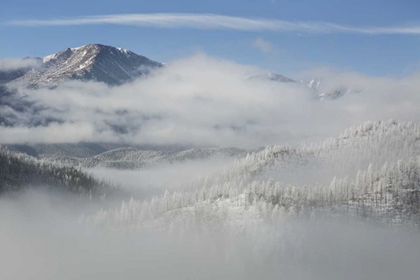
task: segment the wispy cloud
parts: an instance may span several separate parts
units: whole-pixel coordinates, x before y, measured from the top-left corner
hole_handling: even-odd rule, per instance
[[[420,34],[420,24],[416,25],[379,26],[375,27],[371,26],[348,26],[325,22],[309,22],[287,21],[261,18],[239,17],[211,14],[194,14],[172,13],[157,13],[153,14],[120,14],[91,16],[67,18],[24,20],[16,20],[6,23],[12,25],[36,27],[39,26],[64,26],[109,24],[145,27],[172,28],[211,29],[218,29],[244,31],[262,31],[285,32],[324,33],[340,33],[373,34],[377,35],[386,34],[397,34],[416,35]]]

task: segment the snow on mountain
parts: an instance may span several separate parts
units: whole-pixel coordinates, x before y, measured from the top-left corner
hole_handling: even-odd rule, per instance
[[[177,163],[189,161],[214,159],[218,158],[222,159],[237,158],[245,156],[248,151],[235,148],[196,148],[178,151],[158,150],[148,150],[131,147],[124,147],[111,150],[104,152],[92,157],[83,158],[71,157],[64,157],[50,156],[46,158],[73,166],[80,166],[86,168],[100,167],[124,169],[138,169],[147,166],[164,163]]]
[[[306,87],[312,90],[319,100],[333,100],[345,95],[346,94],[358,92],[344,85],[340,86],[335,86],[328,85],[327,81],[317,78],[309,80],[303,80],[297,81],[282,75],[276,73],[270,72],[266,72],[268,73],[254,75],[247,78],[249,80],[263,80],[284,83],[296,83],[301,84]]]
[[[338,137],[328,139],[321,143],[305,145],[296,149],[284,146],[270,146],[260,151],[248,154],[223,170],[191,182],[190,186],[178,191],[169,192],[145,202],[133,200],[123,202],[120,208],[99,211],[94,215],[87,217],[87,223],[118,229],[132,228],[141,230],[148,229],[170,231],[185,230],[186,225],[194,227],[198,226],[219,228],[232,227],[241,230],[242,225],[303,214],[308,218],[317,213],[330,213],[334,216],[352,216],[369,220],[393,224],[418,225],[420,221],[420,187],[420,157],[420,125],[407,122],[386,121],[388,122],[367,122],[359,126],[349,128]],[[309,170],[317,176],[306,182],[299,181],[298,177],[306,177]],[[325,177],[326,169],[331,169],[330,176]],[[336,172],[341,169],[344,173]]]
[[[183,151],[190,149],[192,147],[179,145],[156,145],[150,144],[136,145],[124,143],[89,142],[82,142],[78,143],[36,143],[14,144],[10,144],[4,145],[11,151],[22,153],[35,157],[42,158],[91,158],[104,153],[114,150],[120,150],[129,149],[149,151],[164,151],[169,153]]]
[[[262,74],[253,75],[247,78],[250,80],[268,80],[277,82],[288,83],[295,83],[296,81],[294,80],[279,74],[271,72],[266,72],[268,73]]]
[[[116,229],[134,228],[136,229],[182,231],[187,226],[202,226],[216,229],[228,227],[240,230],[243,226],[274,219],[282,219],[302,214],[311,217],[317,213],[330,213],[336,216],[351,216],[391,224],[418,225],[420,221],[420,172],[420,126],[414,122],[389,121],[367,122],[361,125],[348,128],[336,137],[327,139],[320,143],[310,143],[294,148],[286,146],[269,146],[261,150],[249,153],[236,149],[194,149],[175,152],[147,151],[130,148],[112,150],[87,159],[58,159],[53,163],[47,159],[24,158],[31,164],[24,164],[41,183],[44,179],[36,169],[44,164],[49,167],[44,170],[55,170],[53,166],[62,166],[59,172],[49,172],[64,182],[73,178],[66,173],[78,170],[67,166],[80,164],[85,167],[100,166],[124,168],[132,168],[131,164],[173,163],[196,159],[211,158],[217,156],[231,156],[239,158],[223,169],[202,177],[191,174],[192,180],[176,190],[167,191],[149,200],[133,200],[122,202],[121,207],[98,211],[96,214],[86,217],[87,222],[94,225]],[[4,160],[0,163],[11,169],[10,158],[16,156],[6,151]],[[14,178],[5,172],[3,181],[8,182]],[[140,184],[139,188],[146,187]]]
[[[132,80],[141,75],[146,74],[152,69],[164,66],[161,63],[153,61],[143,56],[138,55],[128,50],[99,44],[90,44],[75,48],[68,48],[58,53],[49,55],[41,59],[42,61],[42,67],[36,68],[32,68],[11,81],[15,83],[23,83],[32,86],[38,86],[55,84],[65,80],[76,80],[105,82],[110,85],[118,85]]]
[[[360,92],[355,90],[354,90],[349,87],[343,85],[341,86],[334,86],[328,85],[328,84],[325,80],[317,78],[310,80],[307,81],[303,80],[299,82],[316,92],[319,97],[320,100],[323,100],[328,99],[333,100],[341,97],[347,94],[355,93]]]
[[[119,85],[132,80],[144,74],[149,73],[151,69],[162,67],[166,64],[153,61],[143,56],[138,55],[126,49],[98,44],[90,44],[74,48],[68,48],[57,53],[46,56],[42,58],[26,58],[37,61],[37,67],[25,67],[8,71],[0,71],[0,84],[12,83],[22,83],[34,87],[49,85],[55,85],[61,81],[70,80],[95,81],[102,82],[111,85]],[[356,92],[346,86],[329,86],[327,82],[321,79],[317,79],[297,81],[282,75],[272,72],[253,75],[246,78],[249,80],[266,80],[274,82],[287,83],[299,83],[311,89],[320,100],[331,99],[336,99],[346,94]]]

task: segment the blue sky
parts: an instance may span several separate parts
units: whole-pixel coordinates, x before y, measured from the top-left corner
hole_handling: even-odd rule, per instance
[[[66,48],[92,43],[102,43],[126,48],[155,60],[166,62],[192,54],[198,51],[242,63],[255,65],[285,74],[318,67],[331,67],[336,69],[362,72],[369,75],[390,76],[402,76],[420,70],[420,0],[369,0],[337,1],[327,0],[318,1],[280,0],[243,1],[231,0],[220,1],[160,0],[151,1],[105,0],[65,1],[49,0],[39,1],[25,0],[3,1],[0,11],[0,58],[35,56],[44,56]],[[120,17],[127,14],[140,14],[133,22]],[[139,24],[147,14],[155,15],[162,14],[146,20],[148,24]],[[90,16],[99,16],[100,23],[93,24]],[[203,19],[206,14],[227,16],[221,19],[216,16]],[[118,24],[109,19],[106,15],[115,15]],[[243,19],[257,20],[251,24],[243,23]],[[166,19],[176,14],[176,19]]]

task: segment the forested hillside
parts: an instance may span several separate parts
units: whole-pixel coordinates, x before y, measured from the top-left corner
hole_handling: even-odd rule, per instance
[[[98,181],[91,176],[76,168],[62,165],[54,164],[50,162],[36,159],[27,155],[10,152],[5,148],[0,148],[0,194],[9,192],[20,191],[27,188],[46,187],[53,190],[96,196],[101,196],[112,190],[111,187],[106,183]]]
[[[178,151],[160,151],[148,150],[131,147],[126,147],[107,151],[92,157],[79,158],[77,157],[45,157],[48,159],[60,162],[70,166],[88,168],[101,167],[121,169],[138,169],[159,164],[174,164],[191,161],[218,159],[223,159],[227,160],[231,159],[240,158],[246,155],[247,151],[243,149],[233,148],[196,148]]]
[[[330,213],[334,215],[348,215],[380,222],[398,224],[420,225],[420,128],[416,123],[389,121],[387,122],[368,122],[362,125],[348,129],[337,138],[331,138],[319,144],[304,145],[298,148],[293,148],[286,146],[270,146],[259,152],[249,154],[221,172],[200,178],[185,186],[183,190],[168,192],[147,202],[132,200],[122,203],[120,208],[100,211],[95,215],[88,218],[89,222],[102,226],[135,228],[140,229],[155,228],[169,230],[184,230],[186,226],[194,226],[198,223],[207,227],[213,224],[216,228],[234,224],[239,226],[247,221],[301,215],[309,216],[319,212]]]

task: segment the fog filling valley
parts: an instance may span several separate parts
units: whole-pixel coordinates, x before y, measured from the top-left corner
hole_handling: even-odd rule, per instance
[[[144,278],[149,279],[253,279],[257,278],[270,279],[280,277],[296,279],[392,279],[417,275],[420,271],[418,264],[420,248],[417,231],[398,229],[372,225],[351,220],[330,219],[326,220],[321,217],[314,220],[296,219],[286,219],[271,223],[250,221],[246,229],[241,230],[225,228],[197,234],[192,228],[181,236],[162,233],[99,230],[87,226],[79,221],[80,204],[89,202],[72,201],[74,197],[56,197],[42,192],[38,193],[28,192],[12,199],[2,199],[0,210],[0,244],[2,249],[0,255],[2,266],[0,273],[1,279],[113,279],[117,278],[132,279]]]
[[[277,279],[407,279],[420,274],[420,244],[419,240],[420,210],[420,115],[419,104],[420,74],[399,78],[370,77],[362,74],[320,69],[294,74],[300,79],[322,76],[323,86],[316,92],[298,82],[282,83],[270,80],[249,78],[262,69],[202,54],[198,54],[173,62],[129,83],[117,87],[95,82],[69,81],[48,87],[30,88],[14,84],[13,89],[21,102],[31,105],[21,110],[11,105],[1,107],[0,143],[4,146],[0,151],[0,190],[0,269],[0,279]],[[320,100],[319,93],[344,88],[345,94],[337,98]],[[18,63],[10,60],[0,64],[0,69],[17,67]],[[74,153],[89,151],[85,156],[76,156],[67,151],[68,147],[76,147]],[[94,153],[92,147],[112,147]]]
[[[10,107],[3,108],[2,116],[16,125],[0,127],[1,143],[23,143],[27,142],[50,143],[65,143],[85,141],[158,144],[233,147],[252,148],[276,144],[290,144],[323,140],[328,137],[335,136],[348,127],[370,120],[398,119],[418,122],[420,115],[417,106],[420,98],[417,93],[419,85],[418,74],[399,79],[370,77],[355,73],[337,73],[323,69],[299,74],[303,78],[320,76],[326,79],[320,91],[336,90],[343,86],[351,92],[334,101],[318,102],[314,92],[298,83],[282,83],[261,79],[246,79],[263,70],[200,54],[174,62],[148,76],[138,79],[131,83],[116,87],[109,87],[102,83],[88,82],[68,82],[49,88],[34,89],[18,88],[18,93],[24,100],[35,104],[33,111],[17,111]]]

